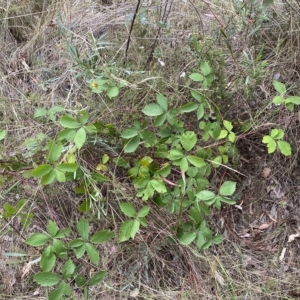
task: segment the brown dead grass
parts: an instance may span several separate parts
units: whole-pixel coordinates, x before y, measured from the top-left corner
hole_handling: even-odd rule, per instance
[[[115,60],[121,65],[130,26],[125,19],[135,8],[135,1],[43,1],[12,1],[8,3],[0,0],[1,26],[0,37],[0,127],[5,127],[9,135],[1,149],[3,157],[22,157],[22,142],[40,132],[54,134],[48,126],[35,121],[32,116],[36,107],[48,107],[59,105],[72,110],[87,108],[94,120],[113,122],[121,128],[129,122],[128,114],[124,117],[124,109],[134,113],[153,97],[153,91],[159,91],[169,96],[173,104],[188,101],[188,94],[182,89],[181,72],[193,70],[197,63],[189,45],[191,32],[199,32],[199,41],[209,46],[205,53],[219,53],[224,58],[226,90],[215,94],[220,98],[214,104],[220,108],[222,117],[239,122],[250,118],[253,123],[252,131],[241,134],[238,145],[242,159],[236,169],[245,174],[246,178],[222,169],[215,178],[230,178],[239,182],[237,204],[243,209],[228,207],[213,213],[209,221],[214,229],[225,236],[224,244],[204,252],[169,242],[171,227],[176,220],[159,210],[153,205],[148,227],[139,232],[135,240],[122,244],[111,242],[101,249],[102,260],[99,269],[108,269],[109,275],[102,285],[90,291],[90,299],[299,299],[299,249],[297,239],[288,243],[289,236],[299,233],[299,169],[297,160],[299,137],[298,114],[270,106],[270,99],[275,94],[271,83],[276,73],[287,86],[291,95],[299,95],[299,16],[280,0],[269,8],[270,21],[261,24],[258,34],[249,35],[258,25],[259,10],[249,0],[239,12],[232,1],[154,1],[145,2],[143,6],[149,24],[147,34],[142,36],[142,25],[134,28],[125,68],[143,72],[145,67],[148,73],[129,76],[129,82],[136,84],[148,77],[156,78],[139,85],[137,89],[123,89],[120,99],[113,102],[90,93],[82,78],[75,78],[78,70],[67,51],[67,40],[73,39],[81,53],[87,53],[90,33],[96,38],[106,33],[105,40],[112,43],[101,54],[101,63]],[[70,186],[55,186],[41,194],[37,183],[15,175],[1,196],[1,202],[16,203],[19,198],[28,198],[31,204],[27,209],[36,215],[31,232],[44,229],[49,218],[55,218],[60,226],[73,226],[78,218],[77,206],[83,199],[73,193]],[[12,259],[2,256],[0,260],[1,280],[0,296],[4,299],[29,299],[45,295],[43,290],[33,297],[37,287],[31,280],[35,267],[21,279],[27,259]],[[107,219],[97,226],[114,229],[123,219],[117,212],[117,203],[134,197],[133,192],[124,179],[124,175],[113,169],[111,179],[105,188],[105,197],[108,201],[107,211],[114,219]],[[293,157],[285,159],[280,155],[267,155],[261,140],[268,122],[286,129],[286,138],[293,145]],[[26,246],[14,228],[24,235],[30,234],[14,218],[9,226],[1,221],[1,252],[28,253],[32,261],[38,253]],[[155,23],[162,18],[165,3],[172,26],[170,39]],[[166,67],[161,66],[156,57],[149,59],[154,44]],[[98,158],[92,150],[85,163],[87,167],[96,163]],[[263,60],[255,63],[255,58],[263,47]],[[83,300],[83,296],[74,288],[74,298]],[[219,35],[218,27],[226,32],[227,39]],[[264,168],[270,168],[270,175],[263,177]],[[272,193],[277,187],[280,197],[275,198]],[[95,271],[87,265],[86,273]],[[297,8],[297,1],[289,1]],[[285,255],[279,259],[285,247]],[[214,40],[209,45],[207,38]],[[8,192],[14,183],[18,184]],[[251,58],[248,62],[245,53]]]

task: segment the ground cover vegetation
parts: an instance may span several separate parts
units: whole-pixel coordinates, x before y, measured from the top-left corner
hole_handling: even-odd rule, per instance
[[[1,299],[296,299],[300,298],[299,273],[299,240],[300,234],[298,180],[300,175],[298,159],[300,94],[299,89],[299,48],[300,2],[280,0],[181,1],[177,0],[151,1],[63,1],[0,1],[0,70],[1,74],[0,103],[0,232],[0,291]]]

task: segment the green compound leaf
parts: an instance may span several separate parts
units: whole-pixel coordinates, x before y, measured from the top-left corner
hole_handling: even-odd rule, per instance
[[[100,258],[99,252],[92,244],[88,243],[86,243],[86,248],[87,254],[90,260],[93,264],[98,265]]]
[[[236,187],[236,182],[228,181],[226,181],[221,185],[220,190],[220,194],[224,196],[229,196],[233,195],[234,191],[235,193]]]
[[[121,137],[127,139],[129,139],[134,137],[138,135],[138,132],[136,128],[134,127],[130,127],[132,128],[127,128],[122,132]]]
[[[41,246],[48,242],[51,238],[50,236],[43,233],[34,233],[36,234],[32,234],[29,238],[27,238],[25,242],[29,245],[32,246],[36,247]]]
[[[49,246],[45,248],[42,254],[40,264],[43,272],[47,272],[51,271],[55,264],[56,260],[56,256],[53,252],[52,250],[52,246],[50,244]]]
[[[73,118],[69,116],[65,115],[60,118],[59,122],[63,127],[72,129],[77,128],[78,128],[82,125],[79,123]]]
[[[149,103],[151,104],[146,105],[144,109],[142,111],[145,115],[150,116],[158,116],[165,112],[164,111],[162,107],[158,104],[154,103]]]
[[[275,80],[273,83],[275,89],[282,97],[286,92],[286,86],[282,83],[278,81]]]
[[[113,237],[113,233],[109,230],[101,230],[103,231],[98,231],[94,234],[92,236],[90,240],[91,243],[96,244],[102,244],[106,242],[112,238]]]
[[[61,163],[63,164],[56,165],[55,168],[57,170],[63,172],[74,172],[78,169],[79,165],[75,163]]]
[[[179,239],[180,243],[184,245],[188,245],[192,243],[195,239],[197,235],[197,232],[187,232],[189,233],[184,233]]]
[[[138,212],[137,216],[140,218],[147,216],[150,210],[150,207],[149,206],[145,206]]]
[[[191,103],[188,103],[184,105],[183,104],[180,108],[180,111],[184,113],[191,112],[195,110],[199,107],[199,104],[194,102],[189,102]]]
[[[36,281],[39,285],[44,286],[52,286],[58,283],[59,281],[60,280],[58,275],[54,273],[50,272],[41,272],[34,275],[34,281]]]
[[[206,76],[210,74],[211,73],[211,69],[208,63],[206,62],[202,62],[200,65],[200,69],[203,75]]]
[[[97,284],[101,282],[105,277],[107,274],[107,272],[105,271],[98,271],[100,272],[95,273],[92,278],[88,280],[87,284],[88,286],[92,286]]]
[[[75,266],[71,259],[70,259],[63,265],[62,270],[62,279],[67,279],[71,277],[74,273],[75,269]]]
[[[127,220],[121,225],[120,230],[120,234],[119,238],[120,242],[121,242],[129,240],[130,236],[133,239],[139,229],[140,223],[138,220]]]
[[[283,141],[278,141],[277,143],[280,151],[283,155],[288,156],[290,156],[292,153],[291,149],[291,145],[287,142]]]
[[[198,73],[193,73],[189,75],[189,78],[193,80],[193,81],[200,82],[204,80],[204,76],[202,74]]]
[[[55,236],[57,233],[59,229],[55,222],[51,221],[50,219],[47,226],[47,231],[51,237],[55,237]]]
[[[196,144],[197,140],[197,136],[196,136],[195,132],[191,131],[185,131],[181,136],[181,143],[183,147],[186,151],[190,151]]]
[[[196,167],[200,168],[206,165],[206,162],[201,158],[193,155],[190,155],[186,156],[187,160],[193,165]]]
[[[131,203],[125,202],[119,204],[121,210],[126,216],[131,217],[135,217],[136,215],[136,211],[134,207]]]
[[[119,93],[119,88],[117,86],[113,86],[108,88],[106,93],[107,95],[110,99],[116,97]]]
[[[77,227],[79,234],[85,242],[86,241],[88,240],[89,230],[89,224],[87,220],[83,217],[79,220],[79,221],[77,225]]]
[[[80,128],[76,133],[74,139],[75,144],[79,150],[80,149],[81,149],[84,144],[86,140],[86,132],[84,128]]]
[[[166,97],[160,94],[157,94],[156,97],[157,102],[160,106],[165,112],[168,110],[168,101]]]
[[[167,189],[166,188],[163,180],[153,179],[149,182],[151,182],[151,184],[154,189],[155,190],[159,193],[166,193],[167,191]]]
[[[37,177],[35,178],[40,178],[45,175],[52,171],[53,169],[53,167],[51,165],[47,164],[44,164],[40,165],[36,168],[31,171],[32,176]]]
[[[140,141],[140,137],[138,136],[133,137],[125,146],[124,149],[125,154],[126,153],[131,153],[136,152],[134,151],[138,148]]]

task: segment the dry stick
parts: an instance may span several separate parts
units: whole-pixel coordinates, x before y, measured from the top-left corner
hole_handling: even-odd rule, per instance
[[[300,12],[296,9],[286,0],[283,1],[295,12],[300,16]]]
[[[136,18],[141,2],[141,0],[138,0],[138,1],[134,15],[132,20],[130,29],[128,38],[125,52],[125,60],[127,57],[128,52],[131,36],[132,32],[134,23],[135,23]]]

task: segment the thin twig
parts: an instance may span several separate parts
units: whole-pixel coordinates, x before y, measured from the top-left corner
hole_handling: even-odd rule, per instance
[[[136,18],[141,2],[141,0],[138,0],[138,1],[134,15],[132,20],[130,29],[128,38],[125,52],[125,60],[127,57],[128,51],[131,38],[132,30],[133,30],[133,26],[135,22]]]

